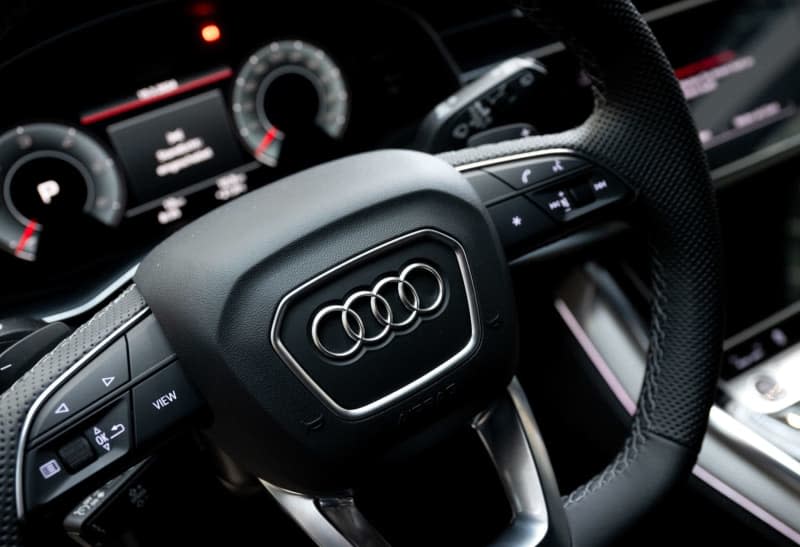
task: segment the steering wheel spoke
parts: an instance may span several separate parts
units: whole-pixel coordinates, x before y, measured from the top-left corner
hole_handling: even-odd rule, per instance
[[[564,530],[554,530],[564,524],[563,513],[551,467],[537,426],[523,389],[515,377],[502,395],[474,417],[471,424],[491,460],[512,512],[511,525],[499,535],[493,543],[494,547],[536,547],[550,534],[551,539],[548,545],[560,545],[559,538],[564,536]],[[323,496],[299,493],[282,488],[262,479],[261,483],[284,510],[317,545],[336,547],[388,547],[389,543],[369,522],[358,508],[352,492]]]
[[[356,505],[352,494],[347,493],[322,497],[299,493],[282,488],[261,479],[261,483],[283,509],[317,545],[335,547],[351,547],[355,546],[376,547],[388,547],[389,543],[383,537],[366,519]]]
[[[88,488],[150,453],[162,441],[180,431],[202,414],[204,404],[178,363],[156,320],[148,311],[134,287],[105,310],[110,313],[121,307],[126,319],[101,339],[75,363],[61,373],[33,403],[24,420],[18,449],[16,502],[18,517],[25,518],[44,509],[68,504]],[[68,351],[62,346],[55,351]],[[75,342],[72,337],[63,343]]]
[[[555,483],[551,473],[541,473],[533,447],[543,447],[535,421],[522,387],[515,378],[509,386],[507,391],[485,411],[476,417],[472,425],[491,459],[512,510],[512,524],[500,537],[495,544],[511,547],[532,547],[540,544],[550,530],[550,511],[562,509],[557,505],[549,510],[542,477]],[[549,470],[549,462],[545,461],[543,469]],[[539,452],[539,458],[546,458],[546,454]]]

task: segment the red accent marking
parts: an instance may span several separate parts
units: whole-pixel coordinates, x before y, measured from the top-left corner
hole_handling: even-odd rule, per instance
[[[256,156],[259,156],[264,153],[275,139],[278,133],[278,129],[274,126],[272,126],[263,138],[255,152]]]
[[[214,5],[210,2],[199,2],[190,8],[192,13],[195,17],[208,17],[215,13],[216,9]]]
[[[115,106],[89,114],[82,116],[80,120],[82,125],[90,125],[128,112],[198,89],[224,80],[233,76],[233,69],[226,68],[221,70],[181,84],[176,88],[168,92],[143,99],[136,99],[121,103]]]
[[[24,252],[27,244],[29,240],[38,228],[38,223],[34,220],[30,220],[26,226],[15,250],[15,255],[18,255]]]
[[[676,77],[681,80],[692,76],[707,70],[709,70],[734,60],[737,54],[731,50],[727,50],[709,57],[679,68],[675,70]]]

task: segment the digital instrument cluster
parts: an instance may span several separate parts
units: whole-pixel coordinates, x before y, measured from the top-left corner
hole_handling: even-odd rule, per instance
[[[164,225],[180,220],[190,197],[205,191],[217,202],[229,201],[253,187],[251,174],[260,166],[278,167],[283,151],[294,139],[312,149],[343,138],[350,112],[350,98],[342,71],[327,52],[302,40],[274,41],[252,53],[237,72],[226,66],[186,78],[161,81],[139,89],[129,97],[82,115],[79,123],[87,128],[106,121],[111,150],[81,128],[53,123],[38,123],[13,127],[0,137],[0,173],[3,191],[0,197],[0,246],[19,260],[36,261],[39,251],[39,241],[49,231],[69,231],[75,218],[83,214],[111,228],[119,225],[125,219],[155,210],[155,222]],[[220,86],[233,81],[232,101],[227,100]]]
[[[3,83],[0,113],[0,272],[0,306],[7,313],[38,298],[53,302],[57,293],[69,301],[82,290],[88,295],[129,271],[146,252],[171,233],[214,208],[259,187],[303,169],[339,157],[381,147],[410,147],[418,124],[435,104],[459,88],[458,75],[432,30],[411,13],[390,4],[361,0],[345,5],[318,5],[312,18],[302,6],[187,0],[179,0],[134,6],[41,43],[10,59],[0,59],[0,79]]]
[[[549,45],[531,53],[497,45],[517,35],[488,21],[483,35],[474,25],[436,28],[438,18],[375,0],[314,4],[312,18],[306,5],[185,0],[173,0],[130,7],[27,49],[15,58],[0,60],[0,79],[3,83],[0,113],[0,272],[0,307],[10,313],[14,306],[60,293],[68,296],[84,285],[86,295],[131,269],[147,251],[175,230],[216,207],[268,183],[324,161],[381,147],[420,148],[422,123],[436,105],[510,56],[529,54],[541,61],[548,75],[534,103],[537,123],[515,126],[513,135],[557,132],[579,124],[592,109],[589,82],[570,56]],[[713,169],[773,150],[800,147],[800,88],[796,85],[800,44],[800,10],[792,0],[714,0],[683,5],[648,17],[673,66],[688,101]],[[514,20],[521,43],[530,44],[535,25]],[[482,122],[487,113],[477,110],[467,114]],[[536,43],[547,44],[550,37],[538,36]]]

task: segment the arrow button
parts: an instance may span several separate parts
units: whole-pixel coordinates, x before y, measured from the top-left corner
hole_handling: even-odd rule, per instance
[[[100,353],[61,387],[44,405],[34,421],[31,434],[34,438],[75,415],[119,388],[123,387],[130,379],[126,341],[122,337]]]

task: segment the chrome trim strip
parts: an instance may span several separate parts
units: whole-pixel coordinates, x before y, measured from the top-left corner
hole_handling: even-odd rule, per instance
[[[724,188],[756,172],[774,165],[798,154],[800,150],[800,133],[781,140],[711,170],[711,176],[717,190]]]
[[[29,433],[36,413],[52,394],[87,363],[107,348],[149,312],[149,308],[145,307],[90,350],[63,373],[38,396],[28,411],[25,418],[21,431],[18,444],[15,477],[15,491],[17,515],[20,520],[24,520],[25,513],[23,485],[23,468],[25,452]],[[72,337],[68,337],[52,350],[45,358],[63,346]],[[97,315],[82,326],[76,332],[86,328],[101,315]],[[127,291],[119,297],[126,295]],[[14,389],[13,385],[10,389]]]
[[[538,434],[533,415],[521,385],[515,376],[508,387],[506,395],[474,419],[472,426],[478,435],[496,470],[513,513],[511,528],[514,541],[505,542],[502,535],[498,544],[531,547],[538,545],[546,537],[549,527],[549,517],[544,493],[533,452],[532,444],[536,441],[531,436]]]
[[[800,463],[780,449],[737,420],[715,404],[709,414],[709,434],[715,435],[750,455],[754,455],[778,467],[779,471],[800,480]],[[692,472],[700,480],[784,536],[800,544],[800,531],[796,530],[697,464]],[[555,306],[567,327],[583,349],[590,348],[586,353],[590,361],[606,381],[605,371],[614,381],[606,384],[616,397],[620,388],[624,393],[623,397],[631,401],[631,396],[624,389],[611,368],[593,344],[589,336],[564,302],[558,297]],[[562,308],[569,312],[566,318],[562,313]],[[624,401],[618,397],[619,403],[625,406]],[[617,386],[617,391],[612,384]]]
[[[792,304],[757,323],[741,331],[725,340],[723,347],[725,351],[759,334],[793,316],[800,312],[800,301]]]
[[[474,162],[454,167],[460,172],[476,169],[509,162],[559,154],[566,154],[579,157],[583,157],[583,155],[573,150],[564,148],[554,148],[550,149],[540,150],[529,152],[525,152]]]
[[[546,501],[533,452],[539,433],[527,399],[518,380],[513,378],[506,393],[485,411],[476,416],[472,425],[485,448],[498,474],[513,513],[509,537],[502,533],[496,545],[513,545],[521,547],[535,547],[545,538],[549,529],[549,518]],[[263,486],[285,511],[317,545],[328,547],[352,547],[360,545],[388,546],[387,542],[362,515],[349,494],[330,497],[319,497],[287,490],[259,478]],[[338,519],[339,527],[334,524]]]
[[[562,299],[558,298],[554,301],[556,309],[564,322],[607,385],[628,414],[633,415],[636,410],[637,404],[626,391],[622,384],[600,354],[567,305]]]
[[[293,290],[282,298],[276,310],[269,334],[272,346],[276,352],[290,369],[319,400],[335,413],[346,419],[359,419],[379,411],[407,396],[411,393],[432,382],[463,362],[475,350],[482,335],[482,327],[474,283],[464,248],[457,240],[437,230],[431,229],[421,229],[388,241],[349,259],[314,277]],[[300,293],[373,254],[389,249],[425,235],[433,236],[444,241],[453,247],[461,272],[470,315],[471,333],[470,339],[462,349],[450,358],[427,373],[399,389],[368,404],[354,409],[345,408],[339,404],[319,386],[295,359],[280,339],[279,332],[280,323],[290,300]]]
[[[766,524],[796,543],[800,544],[800,534],[795,530],[761,507],[757,505],[737,491],[732,488],[710,472],[699,465],[695,465],[693,469],[693,474],[700,480],[704,482],[720,494],[741,507]]]
[[[139,262],[123,273],[102,289],[92,297],[81,304],[58,312],[53,312],[49,315],[41,317],[43,321],[50,323],[67,320],[87,312],[96,307],[108,298],[115,292],[132,280],[139,267]]]
[[[748,454],[757,458],[761,461],[766,461],[778,468],[777,470],[795,480],[800,479],[800,462],[759,434],[739,421],[724,410],[715,405],[711,409],[709,417],[709,433],[717,435],[724,440],[737,446]]]
[[[720,1],[718,0],[683,0],[645,12],[642,15],[646,22],[651,23],[698,7]]]

